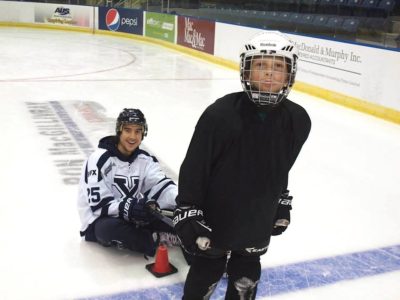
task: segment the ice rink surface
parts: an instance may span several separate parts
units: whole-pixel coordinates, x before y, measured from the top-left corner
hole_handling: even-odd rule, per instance
[[[160,160],[168,174],[176,179],[197,119],[207,106],[225,94],[241,90],[238,73],[165,48],[129,39],[70,32],[0,27],[0,120],[2,135],[0,221],[0,299],[180,299],[183,284],[188,268],[179,249],[169,249],[169,259],[180,271],[175,274],[158,280],[144,268],[155,259],[144,260],[143,255],[107,248],[80,240],[79,221],[76,207],[77,181],[83,161],[96,147],[100,137],[114,133],[114,120],[124,107],[139,108],[145,113],[149,126],[149,134],[142,145]],[[328,299],[399,300],[400,293],[400,126],[326,102],[293,90],[289,98],[305,107],[312,118],[312,132],[291,172],[289,187],[294,196],[291,225],[283,235],[273,238],[268,253],[262,257],[262,275],[257,299]],[[219,287],[212,299],[222,299],[225,280],[221,280]]]

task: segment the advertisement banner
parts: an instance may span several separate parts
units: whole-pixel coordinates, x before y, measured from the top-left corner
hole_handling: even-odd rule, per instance
[[[298,80],[304,82],[321,86],[322,88],[335,90],[343,94],[351,95],[358,98],[364,98],[364,92],[367,88],[364,84],[365,75],[364,77],[363,62],[365,59],[361,50],[362,48],[348,44],[335,42],[328,40],[310,38],[301,36],[291,35],[290,37],[299,49]]]
[[[143,35],[143,11],[139,10],[131,9],[99,7],[99,29],[120,32],[130,33],[138,35]]]
[[[214,21],[201,20],[189,17],[179,16],[178,19],[178,32],[177,43],[179,44],[196,50],[205,52],[210,54],[214,54],[215,23]]]
[[[93,8],[88,7],[84,6],[79,6],[55,4],[35,4],[34,13],[34,19],[35,23],[42,23],[54,25],[70,26],[87,27],[91,27],[91,21],[93,13]]]
[[[154,13],[150,12],[146,12],[146,17],[145,34],[146,36],[159,39],[173,43],[175,43],[175,16],[166,14]]]
[[[396,88],[393,84],[393,78],[400,78],[400,69],[397,64],[392,63],[399,60],[398,52],[386,50],[343,42],[315,38],[296,35],[290,35],[290,37],[299,49],[298,80],[325,89],[393,109],[400,110],[400,98]]]

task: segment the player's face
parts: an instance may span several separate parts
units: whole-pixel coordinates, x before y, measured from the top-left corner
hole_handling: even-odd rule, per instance
[[[126,156],[130,156],[136,149],[140,144],[143,138],[143,127],[140,125],[131,124],[127,124],[122,126],[122,130],[119,138],[118,149],[122,154]]]
[[[249,76],[249,80],[253,88],[262,92],[271,93],[278,93],[283,87],[287,85],[288,81],[288,67],[283,57],[271,56],[258,56],[252,58]]]

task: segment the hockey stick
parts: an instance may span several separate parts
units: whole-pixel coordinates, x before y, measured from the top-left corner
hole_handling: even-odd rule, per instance
[[[152,205],[148,207],[150,213],[155,217],[166,224],[173,228],[174,227],[172,219],[170,217],[174,216],[173,215],[173,212],[166,210],[162,210],[156,207],[154,206],[156,205]]]
[[[174,227],[173,222],[171,218],[169,218],[173,216],[173,212],[172,212],[168,210],[162,210],[158,208],[153,205],[152,205],[148,207],[151,214],[161,221],[173,228]],[[206,237],[199,237],[196,239],[196,243],[199,248],[199,249],[204,251],[210,248],[210,239]]]

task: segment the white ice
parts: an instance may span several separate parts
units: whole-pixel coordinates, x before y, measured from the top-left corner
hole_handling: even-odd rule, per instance
[[[71,299],[104,295],[168,285],[184,281],[188,269],[179,250],[169,249],[170,260],[180,271],[176,274],[160,279],[154,277],[143,267],[149,263],[141,255],[102,247],[96,244],[81,241],[79,234],[79,222],[76,206],[77,184],[65,184],[66,173],[59,160],[82,159],[86,157],[82,152],[72,155],[55,155],[50,148],[54,147],[54,140],[41,132],[40,122],[29,109],[39,104],[47,107],[52,100],[62,104],[90,142],[95,147],[99,138],[113,133],[113,120],[124,107],[140,108],[145,114],[149,124],[149,134],[143,145],[161,161],[172,177],[176,178],[198,118],[205,108],[219,97],[228,93],[241,90],[238,73],[160,46],[123,38],[59,31],[0,27],[0,121],[2,133],[0,221],[0,299]],[[400,244],[400,126],[380,119],[341,107],[293,90],[290,98],[306,108],[312,119],[312,132],[291,173],[289,188],[294,196],[291,225],[283,235],[272,239],[269,252],[261,259],[263,268],[279,266],[379,248]],[[340,281],[323,287],[306,289],[270,297],[274,299],[336,299],[391,300],[400,299],[400,269],[380,275]],[[105,121],[91,123],[83,119],[78,107],[88,104],[105,108],[100,113],[106,117]]]

